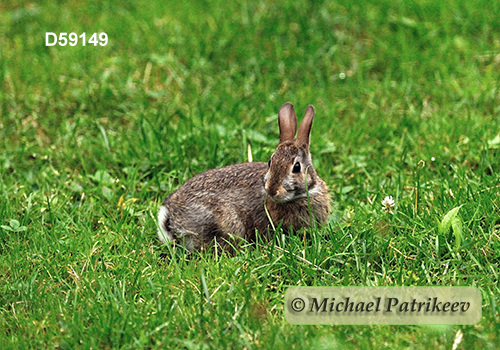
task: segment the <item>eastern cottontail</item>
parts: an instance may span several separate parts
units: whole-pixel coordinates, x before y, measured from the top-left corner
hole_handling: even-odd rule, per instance
[[[196,250],[216,242],[227,250],[240,237],[248,241],[255,241],[256,230],[262,235],[267,235],[271,227],[264,205],[275,227],[282,221],[282,230],[288,231],[292,226],[294,230],[311,226],[311,217],[319,223],[325,223],[330,211],[330,198],[327,185],[316,173],[312,163],[309,150],[310,134],[314,113],[314,107],[309,105],[298,131],[296,140],[297,119],[292,103],[286,103],[280,108],[278,117],[280,136],[279,144],[268,163],[260,162],[242,163],[209,170],[195,176],[164,200],[158,215],[159,227],[158,236],[163,243],[172,240],[182,243],[188,250]]]

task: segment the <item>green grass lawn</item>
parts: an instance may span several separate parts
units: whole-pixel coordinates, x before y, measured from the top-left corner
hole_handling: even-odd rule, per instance
[[[500,2],[483,0],[340,1],[189,1],[189,5],[174,1],[10,1],[0,3],[0,315],[1,349],[80,348],[107,349],[255,349],[451,349],[458,333],[464,335],[457,349],[497,349],[499,341],[500,175]],[[286,101],[292,102],[301,116],[308,103],[316,107],[311,149],[317,171],[330,187],[334,209],[327,226],[289,237],[277,232],[272,241],[247,248],[231,256],[210,251],[190,255],[158,244],[156,216],[160,201],[192,176],[207,169],[246,161],[249,144],[254,160],[267,162],[278,141],[277,110]],[[284,321],[284,291],[290,286],[475,286],[482,292],[482,320],[474,326],[293,326]],[[108,45],[45,46],[45,32],[108,33]],[[440,223],[449,211],[458,207],[454,228],[440,229]],[[392,214],[384,211],[380,201],[392,195],[396,203]]]

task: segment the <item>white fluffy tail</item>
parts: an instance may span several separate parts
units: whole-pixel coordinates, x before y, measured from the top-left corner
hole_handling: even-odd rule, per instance
[[[169,213],[168,209],[165,206],[161,205],[159,209],[158,218],[158,224],[160,229],[158,232],[158,236],[161,242],[165,244],[166,243],[172,240],[173,240],[173,235],[169,232],[167,223],[170,221]]]

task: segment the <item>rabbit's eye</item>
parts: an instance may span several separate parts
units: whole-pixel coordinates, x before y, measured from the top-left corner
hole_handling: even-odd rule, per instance
[[[271,164],[271,160],[269,160],[268,165],[269,168]]]
[[[301,166],[299,162],[296,162],[294,166],[293,167],[292,172],[295,173],[300,173],[301,170]]]

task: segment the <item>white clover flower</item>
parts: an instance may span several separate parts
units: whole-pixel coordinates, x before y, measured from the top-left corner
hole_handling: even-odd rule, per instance
[[[392,209],[395,205],[395,201],[392,196],[386,196],[381,202],[382,205],[384,210],[389,213],[393,214]]]

